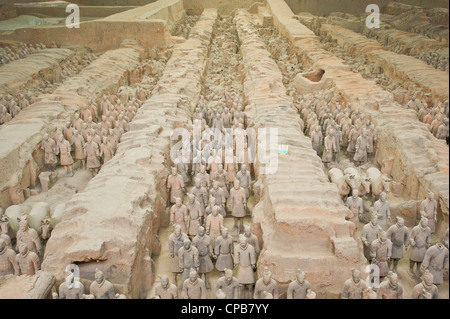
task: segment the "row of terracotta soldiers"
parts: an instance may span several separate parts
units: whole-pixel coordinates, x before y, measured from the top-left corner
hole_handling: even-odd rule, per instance
[[[11,239],[7,234],[3,233],[0,236],[0,276],[3,276],[11,274],[16,275],[34,275],[39,270],[43,256],[43,246],[40,238],[36,230],[30,227],[29,224],[27,215],[23,215],[18,219],[19,227],[15,240],[15,247],[13,247]]]
[[[18,115],[20,111],[26,108],[36,100],[36,96],[33,96],[31,92],[24,93],[20,93],[14,96],[8,93],[5,97],[0,96],[0,125],[9,122],[10,120]]]
[[[409,103],[408,102],[408,107],[417,111],[417,115],[419,120],[424,123],[428,126],[430,131],[436,138],[446,140],[446,138],[448,142],[449,132],[449,123],[448,112],[449,104],[448,100],[443,103],[445,104],[440,103],[435,107],[430,107],[426,104],[420,108],[418,104],[413,97]]]
[[[45,45],[41,43],[34,46],[34,48],[32,44],[28,44],[28,45],[23,43],[17,48],[16,49],[8,46],[0,48],[0,66],[6,64],[7,64],[13,61],[25,58],[28,55],[40,50],[46,49]]]

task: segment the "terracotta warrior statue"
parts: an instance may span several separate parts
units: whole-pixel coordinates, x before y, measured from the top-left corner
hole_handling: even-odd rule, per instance
[[[427,249],[431,243],[431,231],[428,225],[428,220],[426,217],[422,217],[419,225],[413,227],[410,237],[410,249],[409,251],[410,267],[409,271],[412,276],[416,275],[413,269],[416,264],[417,277],[421,277],[420,267],[425,255]]]
[[[91,136],[87,136],[87,142],[85,145],[84,150],[84,154],[87,160],[86,165],[86,166],[90,171],[92,176],[94,177],[98,172],[100,168],[100,159],[99,161],[100,155],[100,154],[98,146],[95,142],[94,143]]]
[[[439,299],[439,295],[438,288],[437,286],[433,284],[433,275],[427,270],[425,270],[425,271],[421,278],[422,282],[418,284],[414,287],[411,299]]]
[[[170,193],[170,203],[176,203],[176,199],[177,197],[181,199],[184,197],[185,189],[185,185],[183,179],[181,175],[177,173],[177,168],[173,166],[171,170],[172,174],[168,176],[166,186],[167,193],[171,192]]]
[[[177,285],[177,275],[183,271],[179,267],[179,261],[178,250],[182,247],[185,240],[188,239],[187,235],[181,231],[181,226],[175,223],[173,233],[169,237],[168,243],[169,247],[170,259],[171,257],[170,264],[170,270],[173,274],[174,284]]]
[[[223,226],[224,219],[222,215],[219,214],[220,207],[218,206],[214,206],[211,214],[207,216],[206,221],[206,234],[210,236],[211,240],[211,243],[214,249],[216,243],[216,239],[219,237],[221,229]]]
[[[34,252],[29,250],[25,243],[21,243],[19,246],[19,253],[17,254],[15,259],[18,266],[16,270],[16,275],[28,275],[32,276],[38,271],[40,270],[40,261],[38,255]]]
[[[235,245],[234,250],[234,261],[235,267],[239,265],[237,276],[239,282],[240,290],[240,299],[250,299],[253,294],[253,286],[255,283],[255,276],[254,272],[256,269],[256,258],[254,248],[248,244],[245,237],[242,233],[239,237],[239,243]]]
[[[388,274],[389,270],[388,264],[391,256],[392,250],[392,243],[387,237],[387,233],[384,231],[379,231],[378,238],[373,241],[370,246],[370,255],[372,259],[372,264],[379,266],[379,274],[380,278],[384,278]]]
[[[80,281],[75,278],[74,274],[70,271],[68,271],[67,273],[66,271],[65,281],[59,285],[59,299],[83,299],[83,297],[85,290],[84,286]]]
[[[0,277],[5,276],[10,274],[12,275],[18,272],[18,265],[16,259],[16,253],[12,249],[7,247],[7,244],[4,239],[0,239]]]
[[[16,235],[17,242],[16,243],[16,252],[22,243],[26,244],[27,248],[31,251],[35,253],[40,257],[42,256],[42,246],[39,235],[35,229],[29,227],[28,219],[28,215],[23,215],[17,219],[19,225],[19,229]]]
[[[238,222],[240,223],[239,228],[240,233],[244,231],[243,220],[246,214],[247,206],[247,199],[245,189],[240,186],[241,185],[240,180],[236,179],[233,187],[230,192],[230,199],[229,203],[232,208],[232,215],[234,218],[234,229],[238,230]]]
[[[182,204],[182,199],[178,197],[177,197],[175,202],[177,202],[171,207],[170,214],[170,222],[173,226],[177,224],[181,226],[181,229],[183,233],[187,233],[187,225],[189,218],[187,208],[186,206]]]
[[[221,235],[217,238],[214,250],[214,254],[217,260],[215,266],[217,270],[221,272],[222,275],[225,269],[233,269],[234,265],[233,263],[233,259],[232,255],[234,248],[233,238],[229,235],[227,227],[222,227],[221,231]]]
[[[403,250],[408,248],[410,240],[410,235],[409,230],[404,224],[404,218],[397,216],[397,223],[389,228],[387,232],[387,237],[392,243],[392,251],[390,261],[390,267],[393,263],[393,269],[392,267],[393,272],[397,273],[397,266],[399,262],[403,257]]]
[[[323,139],[321,130],[319,125],[316,125],[314,129],[311,133],[310,136],[313,149],[315,150],[318,156],[321,156],[321,151],[322,139]]]
[[[59,140],[57,152],[60,156],[60,164],[64,167],[66,172],[66,176],[73,176],[73,159],[71,155],[71,144],[65,139],[64,139],[63,135],[60,135]]]
[[[197,200],[200,204],[201,209],[202,207],[202,215],[204,216],[205,209],[208,204],[208,195],[207,190],[203,187],[201,185],[201,180],[199,179],[195,179],[195,184],[191,191],[191,193],[195,196],[196,202]]]
[[[103,272],[97,269],[96,268],[95,275],[95,279],[90,286],[90,294],[92,294],[95,298],[96,299],[115,299],[115,294],[114,287],[111,282],[105,279]]]
[[[196,197],[192,194],[188,194],[189,200],[187,204],[186,205],[188,217],[188,225],[189,223],[188,235],[193,237],[197,235],[199,227],[199,226],[203,224],[203,213],[202,208],[200,204],[195,198]]]
[[[244,228],[244,235],[246,238],[248,244],[252,245],[255,250],[256,257],[258,257],[260,252],[259,242],[258,239],[255,234],[252,233],[251,228],[249,225],[245,225]]]
[[[438,242],[434,245],[428,248],[425,254],[421,267],[421,271],[423,272],[427,269],[433,276],[433,283],[437,286],[443,283],[443,270],[448,278],[449,264],[449,251],[443,244]]]
[[[212,250],[211,240],[209,236],[205,234],[205,228],[199,225],[198,230],[198,234],[193,238],[192,245],[197,248],[199,255],[199,268],[198,272],[200,279],[203,273],[205,279],[204,279],[207,290],[210,290],[211,288],[209,280],[209,274],[214,268],[211,258],[213,254],[213,248]]]
[[[430,229],[432,234],[435,232],[435,224],[437,221],[437,216],[436,218],[437,210],[437,203],[435,199],[434,198],[434,193],[430,191],[429,190],[427,198],[421,202],[421,212],[422,210],[425,214],[423,215],[427,218],[428,222],[428,226]]]
[[[361,236],[361,240],[364,246],[364,256],[371,264],[372,258],[370,255],[370,246],[373,241],[378,238],[378,233],[382,230],[380,226],[378,224],[378,216],[376,213],[372,213],[371,221],[363,227]]]
[[[198,272],[200,265],[198,249],[194,247],[189,239],[184,239],[183,246],[179,249],[178,253],[179,259],[179,266],[182,271],[183,269],[182,278],[183,282],[189,278],[189,273],[191,268],[195,269]]]
[[[233,276],[233,272],[231,269],[225,268],[223,271],[224,275],[217,280],[216,287],[216,291],[220,290],[225,294],[224,299],[239,299],[239,282],[237,278]]]
[[[360,271],[356,269],[352,269],[352,278],[349,279],[345,281],[342,294],[341,293],[341,298],[344,299],[363,299],[363,294],[367,287],[366,282],[360,279]]]
[[[254,299],[263,299],[263,292],[269,293],[272,294],[274,300],[279,298],[278,288],[278,285],[276,281],[272,278],[271,277],[271,273],[267,266],[266,268],[265,266],[263,273],[263,277],[258,279],[255,284]]]
[[[297,271],[296,276],[296,280],[293,281],[289,284],[287,292],[287,299],[307,299],[307,291],[310,290],[310,283],[306,280],[305,279],[305,272],[303,271],[299,268]]]
[[[169,282],[168,276],[164,275],[159,275],[160,281],[161,282],[157,284],[155,288],[155,297],[159,298],[160,299],[178,299],[178,290],[176,285]]]
[[[192,268],[189,273],[189,278],[184,281],[182,287],[182,295],[183,299],[206,299],[207,295],[207,292],[205,284],[202,279],[198,278],[197,272],[196,270]]]
[[[45,166],[46,164],[48,168],[53,171],[55,168],[57,164],[57,160],[56,156],[57,150],[57,146],[55,142],[52,138],[50,138],[48,134],[44,134],[44,136],[41,149],[44,150]]]
[[[361,134],[362,135],[357,138],[356,143],[355,150],[355,154],[353,159],[355,163],[357,166],[361,166],[363,164],[367,161],[367,153],[368,137],[367,130],[363,129]]]
[[[247,166],[244,164],[241,165],[241,169],[236,175],[236,181],[237,179],[240,183],[240,187],[241,187],[245,190],[245,194],[247,200],[250,195],[251,189],[251,178],[250,173],[251,172],[247,171]]]
[[[397,274],[392,272],[393,271],[389,271],[387,275],[387,279],[382,282],[379,287],[377,293],[377,299],[403,299],[403,289],[401,284],[399,283]]]
[[[329,168],[329,163],[331,163],[333,159],[333,153],[335,150],[335,144],[334,131],[332,128],[329,132],[329,134],[325,137],[324,142],[324,147],[322,157],[322,161],[327,169]]]
[[[85,142],[83,136],[79,134],[77,130],[74,130],[73,141],[74,148],[75,154],[75,161],[76,159],[78,165],[78,169],[85,169],[86,167],[85,163],[86,157],[84,151]]]
[[[359,220],[361,217],[363,213],[363,202],[362,198],[359,197],[359,193],[356,189],[352,191],[352,196],[347,198],[346,202],[346,206],[350,209],[351,214],[350,216],[346,216],[346,219],[352,221],[355,225],[356,228],[358,225]]]
[[[391,222],[391,218],[390,205],[389,201],[386,200],[386,193],[381,191],[380,195],[379,200],[374,203],[374,210],[378,215],[378,224],[383,230],[387,230],[387,219],[390,223]]]

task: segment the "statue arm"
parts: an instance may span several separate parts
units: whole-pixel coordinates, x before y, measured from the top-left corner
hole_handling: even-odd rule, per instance
[[[410,243],[410,234],[408,229],[405,229],[404,234],[404,242],[405,248],[409,248],[408,247]]]
[[[39,258],[37,254],[33,254],[32,256],[32,260],[35,271],[35,273],[40,270],[40,263]]]
[[[285,298],[289,299],[293,299],[293,288],[292,281],[288,286],[287,293],[287,297]]]
[[[11,253],[11,254],[9,258],[11,264],[14,270],[15,275],[16,274],[20,272],[18,261],[17,262],[16,256],[12,250]]]
[[[183,248],[180,248],[179,252],[178,250],[179,263],[179,267],[182,271],[184,268],[184,253],[182,253],[181,249]]]
[[[18,256],[20,255],[16,255],[15,260],[15,264],[16,262],[17,268],[15,270],[15,275],[18,276],[21,274],[21,270],[19,265]]]
[[[278,286],[276,283],[273,291],[273,298],[275,299],[279,299],[279,293]]]

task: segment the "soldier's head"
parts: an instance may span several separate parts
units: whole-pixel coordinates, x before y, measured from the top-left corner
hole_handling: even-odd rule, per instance
[[[358,190],[354,189],[352,192],[352,196],[354,199],[358,198],[359,194]]]
[[[198,229],[198,234],[201,238],[202,237],[205,235],[205,228],[203,226],[199,226]]]
[[[224,275],[225,279],[229,284],[232,280],[233,276],[233,271],[231,269],[225,268],[224,271]]]
[[[397,226],[399,227],[403,227],[404,225],[404,219],[402,217],[398,216],[396,217],[397,221]]]
[[[95,281],[99,284],[103,283],[104,281],[104,276],[103,272],[98,269],[96,269],[95,274]]]
[[[26,256],[28,253],[28,247],[25,243],[21,243],[19,246],[19,252],[22,256]]]
[[[172,175],[175,176],[177,175],[177,168],[176,167],[172,167],[171,170]]]
[[[194,268],[191,268],[189,275],[190,281],[192,282],[196,282],[198,277],[197,272]]]
[[[228,236],[228,229],[225,227],[221,227],[221,234],[223,238],[227,238]]]
[[[181,226],[179,224],[175,224],[174,227],[174,233],[176,236],[180,236],[181,234]]]
[[[205,165],[201,165],[201,173],[205,173],[206,171],[206,169]]]
[[[48,140],[49,136],[47,133],[45,134],[44,134],[43,138],[46,142]]]
[[[244,234],[245,236],[250,237],[251,235],[251,227],[247,225],[245,225],[244,228]]]
[[[378,237],[381,242],[385,242],[387,238],[387,232],[385,231],[380,231],[378,235]]]
[[[385,192],[381,192],[380,195],[380,200],[383,202],[387,201],[386,200],[386,193]]]
[[[18,218],[17,219],[17,220],[19,224],[20,230],[25,231],[29,228],[28,220],[28,216],[27,215],[23,215]]]
[[[268,267],[266,267],[268,266],[264,267],[263,274],[263,280],[266,284],[270,282],[271,277],[271,273]]]
[[[183,242],[183,245],[186,250],[190,250],[191,246],[191,241],[189,239],[185,239]]]
[[[235,179],[234,184],[234,189],[238,190],[240,187],[240,181],[237,179]]]
[[[305,278],[305,272],[303,271],[299,268],[298,267],[296,275],[297,279],[300,283],[303,283]]]
[[[213,187],[216,191],[219,187],[219,183],[216,181],[214,181],[213,186]]]
[[[434,278],[432,273],[427,269],[423,274],[422,277],[423,282],[428,286],[431,286],[433,284]]]
[[[371,224],[374,226],[378,224],[378,214],[375,212],[373,212],[371,216]]]
[[[180,197],[176,197],[175,199],[176,201],[176,205],[177,207],[181,207],[182,205],[182,201]]]
[[[434,193],[432,191],[428,191],[428,196],[426,197],[430,200],[433,200],[434,198]]]
[[[398,275],[395,273],[391,271],[389,271],[387,276],[391,285],[394,287],[396,287],[398,284]]]
[[[352,269],[352,278],[355,283],[359,282],[360,278],[360,271],[357,269]]]
[[[213,207],[215,206],[215,197],[211,196],[210,195],[209,204],[212,208]]]
[[[363,137],[367,137],[367,130],[364,128],[362,131],[362,135]]]
[[[212,212],[213,216],[217,216],[219,213],[219,211],[220,207],[216,205],[216,206],[213,207]]]
[[[161,285],[165,290],[169,285],[169,280],[167,275],[159,275]]]
[[[195,196],[191,193],[188,194],[189,203],[193,204],[195,200]]]
[[[241,170],[244,174],[246,171],[246,165],[244,164],[242,164],[241,169]]]
[[[420,221],[420,225],[424,228],[428,226],[428,219],[426,217],[422,217]]]
[[[242,248],[245,248],[247,246],[247,242],[246,237],[242,234],[240,234],[239,237],[239,243]]]

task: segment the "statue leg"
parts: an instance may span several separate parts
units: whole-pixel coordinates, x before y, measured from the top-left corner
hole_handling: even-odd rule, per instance
[[[240,219],[239,217],[240,222],[239,233],[243,233],[244,232],[243,219],[245,219],[241,217]]]
[[[393,262],[393,271],[396,272],[397,272],[397,267],[400,259],[394,259]]]
[[[245,285],[243,284],[239,284],[239,296],[240,294],[239,298],[241,299],[245,299]]]
[[[205,273],[204,275],[205,279],[205,285],[207,290],[210,291],[211,289],[210,283],[209,280],[209,275],[210,275],[209,273]]]
[[[177,286],[177,274],[179,273],[174,272],[173,275],[173,280],[175,285]]]
[[[236,216],[234,219],[234,225],[233,229],[238,229],[238,219]]]
[[[245,299],[253,299],[253,286],[254,285],[250,284],[248,286],[248,298]]]
[[[419,279],[422,275],[421,268],[422,262],[417,262],[416,270],[418,278],[419,276]]]

